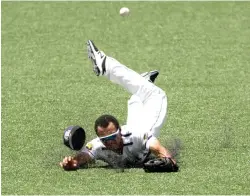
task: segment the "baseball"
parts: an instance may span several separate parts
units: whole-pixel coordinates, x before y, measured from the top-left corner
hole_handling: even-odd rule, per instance
[[[127,7],[122,7],[120,10],[120,15],[123,16],[128,16],[130,11]]]

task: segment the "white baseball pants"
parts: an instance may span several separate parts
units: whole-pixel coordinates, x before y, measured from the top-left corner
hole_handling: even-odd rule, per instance
[[[104,75],[111,81],[120,85],[133,95],[131,97],[128,101],[127,126],[130,127],[136,128],[140,131],[146,132],[150,132],[156,137],[158,137],[160,133],[160,130],[163,125],[167,115],[167,98],[165,92],[161,89],[141,76],[141,75],[130,69],[113,58],[107,56],[105,66],[106,64],[106,71]]]

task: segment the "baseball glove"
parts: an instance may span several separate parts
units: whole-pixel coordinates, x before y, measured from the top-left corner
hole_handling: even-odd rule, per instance
[[[144,163],[143,166],[144,171],[147,172],[177,172],[179,168],[170,158],[154,158],[156,159],[148,160],[150,161]]]

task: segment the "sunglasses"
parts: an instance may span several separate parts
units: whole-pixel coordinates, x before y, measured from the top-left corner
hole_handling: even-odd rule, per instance
[[[118,127],[118,130],[115,132],[111,134],[106,136],[100,137],[99,138],[102,142],[106,142],[111,140],[115,140],[120,130]]]

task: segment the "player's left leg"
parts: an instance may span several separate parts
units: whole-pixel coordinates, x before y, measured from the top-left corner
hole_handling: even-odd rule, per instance
[[[139,124],[137,123],[141,121],[140,117],[141,118],[143,114],[143,104],[140,99],[137,95],[132,95],[128,101],[127,106],[127,120],[126,124],[130,126],[133,126]]]
[[[162,92],[160,96],[153,95],[143,104],[142,115],[143,120],[142,122],[142,126],[149,130],[155,137],[158,137],[160,135],[160,131],[163,126],[165,121],[166,121],[167,115],[167,98],[164,92]]]
[[[159,98],[158,96],[149,98],[146,103],[143,104],[140,99],[137,95],[132,95],[128,102],[127,124],[134,127],[139,125],[141,126],[145,126],[145,129],[150,129],[150,130],[155,137],[159,136],[161,127],[162,127],[165,121],[166,117],[167,101],[165,96]],[[154,82],[157,77],[159,73],[158,71],[149,71],[151,72],[146,72],[142,74],[141,75],[146,79],[151,82]],[[160,107],[157,103],[161,103]]]
[[[139,121],[143,121],[144,119],[143,118],[144,108],[145,110],[144,105],[141,101],[139,97],[136,95],[132,95],[128,101],[127,108],[127,125],[134,125],[138,124]],[[159,74],[160,73],[156,70],[151,71],[147,72],[141,74],[144,78],[150,82],[154,83],[155,80]],[[158,127],[158,124],[157,125]]]

